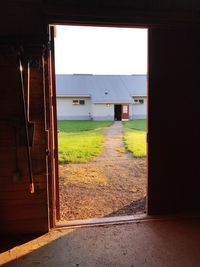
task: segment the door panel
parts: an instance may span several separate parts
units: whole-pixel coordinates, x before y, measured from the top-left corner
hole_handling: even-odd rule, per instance
[[[148,143],[149,152],[148,171],[149,176],[148,183],[148,210],[149,214],[161,214],[183,212],[189,212],[195,210],[200,210],[200,203],[199,199],[200,191],[200,184],[199,153],[200,149],[199,134],[197,127],[199,119],[200,77],[199,73],[200,65],[200,38],[199,29],[185,28],[179,29],[151,29],[149,32],[149,95],[148,118],[148,130],[149,134]]]
[[[128,120],[129,118],[129,105],[122,105],[122,120]]]

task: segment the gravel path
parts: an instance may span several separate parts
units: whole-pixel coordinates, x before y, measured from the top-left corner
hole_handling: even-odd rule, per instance
[[[132,154],[127,151],[124,146],[122,131],[123,126],[121,122],[115,122],[112,126],[104,129],[103,132],[105,135],[105,143],[101,154],[94,160],[85,164],[67,164],[59,166],[60,182],[60,193],[61,215],[61,220],[67,220],[82,219],[100,217],[126,215],[136,214],[145,212],[146,178],[146,158],[134,158]]]
[[[115,121],[113,125],[109,127],[102,130],[102,131],[105,135],[105,140],[103,150],[99,157],[96,158],[95,162],[102,161],[102,160],[106,161],[122,159],[128,159],[133,158],[132,154],[125,150],[125,148],[123,138],[123,134],[122,132],[123,126],[121,121]],[[123,151],[124,149],[126,153],[122,153],[118,150],[120,150],[121,147]]]

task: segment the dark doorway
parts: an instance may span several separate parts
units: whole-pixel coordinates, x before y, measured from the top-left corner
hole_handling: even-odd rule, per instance
[[[114,105],[114,119],[117,121],[121,121],[122,117],[122,113],[121,115],[122,111],[122,105]]]

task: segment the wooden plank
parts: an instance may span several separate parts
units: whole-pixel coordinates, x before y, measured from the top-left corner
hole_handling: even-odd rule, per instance
[[[39,145],[34,144],[34,145],[31,149],[31,155],[32,159],[34,159],[45,160],[46,158],[46,146],[45,144]]]
[[[9,168],[9,166],[7,163],[6,166],[1,166],[0,169],[0,181],[6,179],[4,178],[9,179],[12,177],[12,176],[14,168]]]
[[[43,190],[44,191],[40,191],[40,193],[36,193],[35,192],[34,197],[29,195],[31,194],[28,192],[27,191],[24,195],[24,192],[16,192],[12,193],[12,196],[11,194],[7,194],[7,192],[1,193],[0,201],[1,199],[0,207],[14,208],[19,206],[24,205],[24,198],[26,198],[26,205],[32,205],[45,204],[46,194],[47,193]]]
[[[3,185],[7,185],[11,188],[19,184],[27,184],[29,180],[27,175],[25,176],[19,177],[22,178],[17,181],[15,180],[17,179],[13,179],[13,175],[8,176],[2,176],[1,174],[0,179],[0,186],[1,184],[0,190],[0,192]],[[45,183],[47,182],[47,178],[46,171],[42,172],[44,173],[36,174],[33,176],[35,183]],[[4,189],[5,191],[5,188]]]
[[[36,203],[24,204],[23,203],[20,205],[0,206],[0,212],[3,219],[10,220],[24,219],[39,218],[43,218],[47,217],[47,212],[46,205],[43,204],[45,203],[38,203],[36,206]]]
[[[14,169],[16,164],[15,165],[16,157],[16,149],[12,148],[14,149],[8,147],[7,150],[5,147],[0,149],[0,170],[5,168],[9,168]],[[2,176],[2,171],[1,174]]]
[[[9,220],[9,218],[6,222],[6,220],[1,221],[0,228],[0,232],[3,234],[22,234],[39,233],[43,233],[48,232],[49,229],[48,224],[48,219],[45,217],[41,218],[37,218],[25,219]]]
[[[16,200],[20,200],[20,201],[24,198],[28,201],[35,201],[35,199],[41,199],[46,196],[47,198],[47,189],[45,185],[45,183],[35,183],[35,187],[36,189],[34,194],[31,194],[27,185],[24,190],[20,190],[22,188],[18,188],[19,190],[15,190],[17,189],[15,188],[14,187],[12,191],[7,185],[5,189],[6,190],[1,190],[0,193],[1,194],[0,199],[0,204],[1,206],[3,202],[4,204],[4,199],[10,200],[14,199]],[[15,203],[14,201],[13,206]]]
[[[1,75],[0,80],[2,91],[0,101],[0,212],[1,216],[0,231],[7,231],[20,233],[48,231],[48,209],[47,192],[46,147],[46,138],[44,112],[43,85],[43,74],[42,69],[37,66],[31,67],[31,79],[30,118],[35,123],[34,142],[31,151],[33,170],[35,185],[35,193],[30,195],[29,184],[29,180],[27,168],[27,158],[25,146],[19,145],[18,139],[14,139],[18,136],[19,130],[23,131],[23,123],[19,123],[22,115],[22,104],[20,98],[20,92],[19,73],[17,57],[9,57],[9,64],[3,64],[4,57],[0,56],[0,65]],[[18,180],[14,175],[18,164],[20,175]],[[26,89],[26,71],[24,68],[25,87]],[[16,151],[16,142],[18,146]],[[17,131],[15,133],[15,126]]]
[[[33,142],[34,146],[37,145],[46,145],[46,135],[45,131],[44,122],[40,123],[36,122],[34,122],[34,137]]]
[[[15,183],[11,182],[13,183],[4,184],[2,185],[1,183],[0,192],[5,191],[28,191],[29,193],[29,181],[27,176],[26,182],[24,181],[23,181],[19,183]],[[42,181],[38,182],[35,182],[35,186],[37,186],[42,190],[47,188],[47,186],[46,181]]]

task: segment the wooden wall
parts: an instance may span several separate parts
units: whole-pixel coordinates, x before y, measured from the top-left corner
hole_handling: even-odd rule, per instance
[[[36,182],[36,193],[32,195],[29,191],[25,150],[22,146],[17,148],[17,152],[20,172],[20,178],[16,179],[14,175],[16,168],[16,156],[15,133],[12,122],[22,118],[22,107],[20,99],[19,67],[15,51],[18,46],[26,47],[32,45],[32,52],[41,60],[41,50],[38,54],[38,49],[42,45],[47,45],[47,22],[63,22],[67,20],[71,23],[79,21],[89,25],[92,21],[99,24],[124,24],[146,26],[151,27],[149,54],[150,77],[149,86],[150,99],[149,118],[149,210],[150,214],[171,213],[179,211],[185,211],[200,210],[200,205],[198,199],[200,185],[199,181],[198,156],[199,144],[197,128],[199,115],[198,103],[200,82],[198,77],[199,61],[199,30],[190,31],[199,24],[199,1],[174,1],[166,0],[161,2],[156,0],[146,1],[94,1],[83,1],[45,0],[20,0],[16,1],[8,0],[1,3],[0,16],[0,86],[1,90],[0,105],[0,220],[0,232],[7,233],[19,233],[42,232],[48,231],[49,227],[48,184],[52,171],[47,175],[52,166],[47,167],[46,154],[44,98],[43,71],[40,64],[31,66],[31,120],[35,122],[35,137],[32,149],[32,155],[34,178]],[[166,28],[166,25],[175,25],[174,30]],[[47,75],[47,64],[45,71]],[[45,79],[49,79],[48,74]]]
[[[29,187],[29,180],[27,164],[27,156],[25,146],[20,142],[19,135],[24,135],[22,104],[20,90],[20,76],[18,58],[17,53],[12,48],[4,47],[0,47],[0,73],[1,94],[0,101],[0,232],[4,233],[9,231],[17,233],[22,232],[43,232],[48,230],[48,212],[47,189],[46,143],[44,116],[44,97],[43,84],[42,67],[41,62],[37,65],[31,66],[30,75],[30,121],[34,122],[35,127],[34,138],[34,143],[31,149],[32,162],[35,185],[35,194],[30,194]],[[27,76],[26,69],[24,67],[24,80],[26,86]],[[37,52],[37,58],[41,61],[41,55]]]

